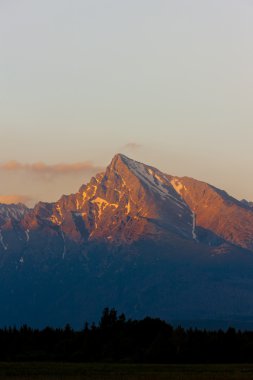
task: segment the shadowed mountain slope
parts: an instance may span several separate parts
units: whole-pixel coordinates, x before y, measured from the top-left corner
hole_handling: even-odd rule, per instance
[[[61,196],[58,202],[50,203],[39,202],[32,210],[22,205],[0,205],[0,301],[2,306],[0,318],[0,325],[27,323],[40,327],[46,324],[60,325],[70,322],[79,327],[85,319],[96,320],[105,306],[114,307],[134,317],[142,317],[146,315],[158,316],[167,319],[228,319],[239,320],[253,316],[253,209],[245,202],[240,202],[219,189],[194,179],[174,177],[164,173],[155,168],[135,161],[118,153],[104,172],[95,176],[75,194]]]

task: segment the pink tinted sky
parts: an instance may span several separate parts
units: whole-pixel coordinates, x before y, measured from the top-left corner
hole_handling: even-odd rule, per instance
[[[253,51],[252,47],[253,29],[253,6],[250,0],[204,0],[158,1],[140,0],[135,1],[101,0],[44,0],[44,2],[4,0],[0,2],[0,47],[1,51],[0,74],[0,124],[1,140],[0,163],[0,201],[22,200],[31,205],[38,200],[55,200],[63,193],[74,192],[95,173],[109,163],[113,155],[120,151],[136,159],[153,165],[171,174],[192,176],[211,183],[226,190],[238,198],[253,199],[252,151],[253,131]]]

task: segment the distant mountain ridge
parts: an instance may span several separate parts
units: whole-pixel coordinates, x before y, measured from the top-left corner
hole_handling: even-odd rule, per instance
[[[236,317],[253,315],[253,307],[246,308],[253,295],[250,289],[253,279],[250,269],[253,264],[253,209],[249,202],[236,200],[225,192],[203,182],[191,178],[171,176],[151,166],[140,163],[118,153],[104,172],[95,176],[75,194],[62,196],[56,203],[39,202],[32,210],[22,205],[0,205],[0,284],[2,288],[0,300],[4,305],[0,324],[21,321],[33,324],[72,322],[79,325],[81,316],[77,316],[73,311],[95,319],[104,306],[119,306],[133,316],[158,313],[159,317],[179,319]],[[231,296],[235,283],[239,284],[236,290],[238,297],[232,301]],[[214,297],[213,304],[206,305],[206,295]],[[227,297],[227,302],[220,302],[220,293]],[[134,289],[138,282],[140,287],[136,293]],[[22,305],[26,304],[27,312],[22,309]],[[218,283],[221,287],[217,295]]]

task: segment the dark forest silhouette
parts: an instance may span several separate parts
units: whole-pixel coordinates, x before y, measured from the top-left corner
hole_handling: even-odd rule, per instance
[[[193,329],[186,330],[181,327],[174,328],[164,321],[147,317],[142,320],[127,320],[124,314],[118,315],[115,309],[105,308],[98,325],[85,323],[84,328],[80,331],[74,331],[69,324],[62,328],[55,329],[48,327],[42,330],[34,329],[25,325],[20,328],[8,328],[0,329],[0,361],[57,361],[98,362],[163,363],[216,363],[253,362],[253,332],[246,331],[242,332],[231,328],[226,331],[212,331]]]

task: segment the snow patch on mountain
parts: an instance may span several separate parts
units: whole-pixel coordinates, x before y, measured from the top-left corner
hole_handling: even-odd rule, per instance
[[[177,193],[181,196],[182,196],[182,190],[187,191],[186,185],[185,187],[183,184],[178,180],[180,179],[174,178],[173,178],[171,182],[170,182],[173,187]]]
[[[8,246],[4,243],[3,234],[2,236],[2,232],[0,229],[0,242],[2,246],[4,249],[5,250],[9,249],[8,248]]]
[[[176,203],[178,207],[182,208],[188,208],[184,201],[179,199],[173,194],[174,190],[171,184],[169,179],[162,173],[156,169],[130,159],[125,156],[121,155],[125,163],[132,172],[144,183],[154,192],[158,193],[163,200],[165,201],[169,199]]]
[[[28,243],[30,239],[30,234],[29,236],[30,231],[29,229],[25,230],[26,240]]]
[[[128,202],[126,206],[125,205],[127,215],[129,215],[129,214],[131,210],[130,200],[128,200]]]
[[[59,204],[57,204],[56,207],[56,209],[61,219],[63,218],[63,216],[61,208]]]
[[[192,227],[192,236],[195,241],[197,241],[196,226],[196,217],[195,213],[192,213],[192,220],[193,218]]]
[[[62,257],[63,261],[65,259],[66,251],[66,244],[65,235],[63,231],[62,232],[62,228],[60,228],[60,232],[62,237],[63,243],[63,248]]]
[[[61,225],[61,221],[57,217],[56,215],[52,215],[50,218],[50,220],[53,224],[60,225]]]
[[[81,205],[80,204],[79,200],[77,198],[76,201],[76,209],[79,210]]]
[[[98,197],[93,200],[90,202],[97,205],[98,211],[98,219],[100,219],[104,210],[108,207],[118,208],[118,204],[114,203],[110,203],[106,201],[106,200],[99,197]]]
[[[0,204],[0,218],[4,220],[11,219],[18,221],[22,219],[25,214],[28,213],[29,210],[25,205],[21,204],[14,204],[8,205],[4,204]]]

